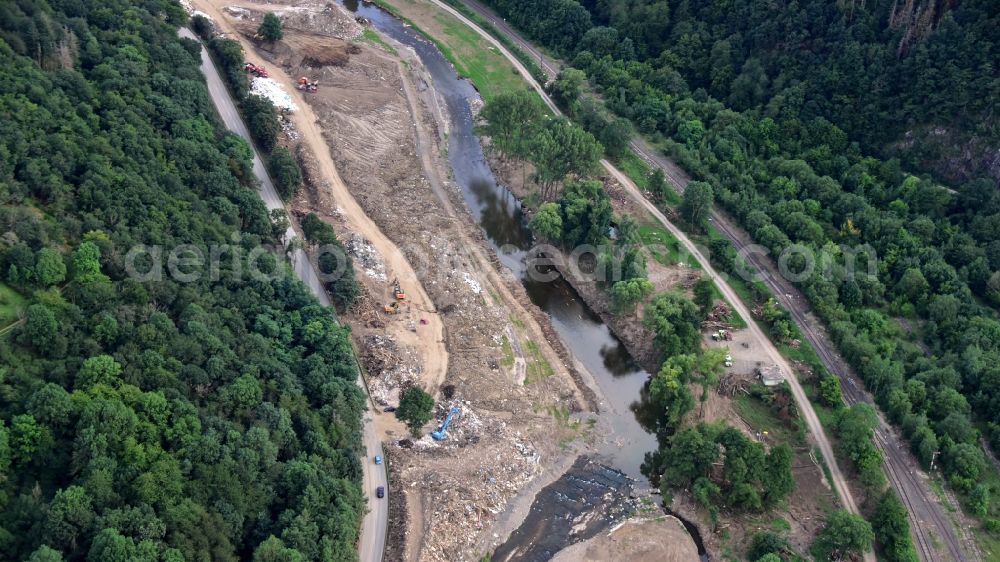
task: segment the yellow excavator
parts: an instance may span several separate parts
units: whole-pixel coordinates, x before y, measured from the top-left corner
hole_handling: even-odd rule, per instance
[[[394,301],[384,306],[384,312],[388,314],[398,314],[401,310],[400,304],[406,302],[406,295],[402,290],[397,278],[392,281],[392,289]]]

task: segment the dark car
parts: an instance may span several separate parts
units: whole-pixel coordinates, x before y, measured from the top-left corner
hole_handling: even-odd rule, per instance
[[[396,411],[397,409],[396,407],[388,406],[390,407],[385,407],[383,411],[386,413],[391,413]]]
[[[382,486],[378,486],[376,490],[376,496],[379,498],[383,498],[385,494],[385,488]]]

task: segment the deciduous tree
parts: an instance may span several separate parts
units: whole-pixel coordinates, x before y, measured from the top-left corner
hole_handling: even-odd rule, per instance
[[[264,15],[262,22],[258,28],[258,35],[264,40],[272,43],[283,39],[283,26],[281,20],[273,13],[269,12]]]
[[[818,559],[842,559],[852,556],[860,556],[871,550],[874,537],[871,525],[860,516],[852,514],[844,510],[836,510],[829,514],[824,527],[817,536],[812,546],[812,550]]]
[[[434,402],[433,397],[422,389],[418,387],[414,386],[405,391],[402,395],[399,405],[395,413],[396,417],[407,424],[413,434],[418,435],[424,425],[432,419]]]
[[[707,182],[690,182],[684,192],[682,202],[679,208],[681,215],[690,223],[696,227],[701,228],[711,213],[714,197],[712,188]]]

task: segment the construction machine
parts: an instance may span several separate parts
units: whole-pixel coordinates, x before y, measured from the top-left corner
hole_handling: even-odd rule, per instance
[[[310,81],[308,77],[300,77],[297,82],[297,89],[308,92],[316,92],[318,89],[318,82]]]
[[[713,332],[711,336],[714,341],[732,341],[733,337],[731,331],[727,330],[720,329],[719,331]]]
[[[431,433],[432,439],[439,441],[444,440],[448,437],[446,431],[452,420],[454,415],[460,413],[460,408],[454,405],[439,428]]]
[[[384,312],[387,314],[397,314],[401,311],[398,300],[389,304],[384,306]]]
[[[247,61],[244,66],[244,70],[249,73],[255,76],[263,78],[268,78],[269,74],[265,67],[256,65]]]
[[[402,291],[401,286],[398,279],[393,279],[393,294],[394,298],[398,301],[406,301],[406,294]]]

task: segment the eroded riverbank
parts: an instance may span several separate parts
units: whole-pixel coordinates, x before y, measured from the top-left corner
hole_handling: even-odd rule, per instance
[[[390,14],[361,3],[358,13],[387,35],[413,47],[430,73],[430,82],[447,111],[448,152],[452,175],[470,212],[482,229],[485,239],[501,263],[522,281],[533,303],[548,315],[556,331],[572,352],[573,356],[594,378],[602,396],[602,421],[597,430],[595,453],[615,468],[586,459],[581,462],[621,475],[613,484],[624,498],[632,497],[635,483],[645,488],[639,469],[644,454],[656,448],[655,438],[638,421],[633,410],[637,408],[641,390],[649,375],[633,360],[626,348],[565,279],[541,284],[528,279],[525,261],[534,242],[526,226],[519,202],[510,191],[498,185],[474,131],[470,102],[478,101],[478,96],[468,83],[458,79],[453,69],[429,42],[406,36]],[[563,490],[563,496],[570,497],[577,492],[581,494],[576,500],[583,507],[592,504],[583,491],[569,484],[579,478],[569,471],[536,496],[529,516],[554,522],[566,519],[557,502],[546,501],[552,490]],[[525,544],[535,534],[526,530],[537,526],[526,520],[508,544],[522,543],[517,549],[536,553],[553,552],[582,538],[556,532],[546,534],[546,542],[540,550]],[[628,501],[613,508],[622,514],[632,510]],[[595,527],[593,533],[607,527]]]

